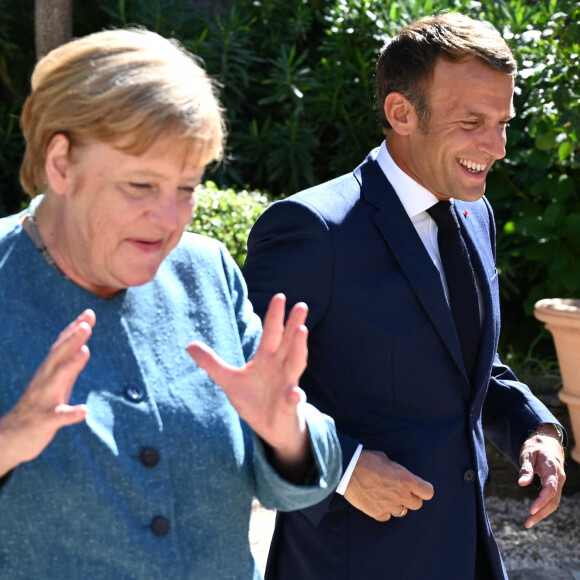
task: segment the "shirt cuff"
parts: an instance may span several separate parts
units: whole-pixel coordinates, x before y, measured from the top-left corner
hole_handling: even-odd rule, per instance
[[[363,447],[362,444],[359,444],[349,463],[349,464],[342,477],[335,492],[343,496],[346,491],[348,485],[357,462]]]

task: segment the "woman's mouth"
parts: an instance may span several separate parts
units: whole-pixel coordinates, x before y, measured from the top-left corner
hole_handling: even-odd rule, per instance
[[[138,239],[132,238],[127,240],[130,243],[135,247],[142,251],[149,253],[156,253],[162,248],[163,244],[163,240],[152,240]]]

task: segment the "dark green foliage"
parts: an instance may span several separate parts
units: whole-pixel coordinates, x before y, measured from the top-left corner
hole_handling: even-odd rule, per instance
[[[509,131],[508,158],[497,164],[489,179],[488,194],[496,210],[499,230],[498,263],[501,272],[506,348],[524,349],[540,327],[530,314],[536,299],[554,296],[580,296],[580,180],[578,152],[580,84],[578,80],[580,9],[576,1],[513,1],[385,2],[381,0],[349,0],[305,2],[292,0],[286,2],[234,0],[230,13],[207,26],[188,46],[207,61],[208,68],[223,84],[223,99],[231,118],[231,160],[219,177],[223,183],[247,183],[282,196],[351,170],[381,139],[373,98],[373,78],[376,55],[381,45],[405,23],[443,9],[457,10],[491,21],[504,35],[515,52],[521,72],[517,80],[515,104],[518,115]]]
[[[531,316],[532,305],[539,297],[580,297],[580,209],[579,114],[580,9],[577,0],[441,0],[230,0],[228,9],[206,13],[197,9],[201,0],[75,0],[74,33],[79,36],[106,27],[140,25],[180,39],[188,49],[202,57],[208,71],[222,84],[222,100],[228,112],[230,128],[228,159],[211,177],[225,191],[220,199],[214,185],[202,193],[195,226],[224,240],[240,262],[244,260],[246,227],[263,206],[249,194],[240,195],[242,202],[249,199],[249,213],[242,212],[230,187],[269,191],[277,198],[352,170],[382,138],[374,103],[373,79],[376,56],[382,44],[407,22],[443,10],[456,10],[491,21],[505,36],[516,55],[521,73],[516,82],[515,104],[518,115],[508,131],[508,159],[497,163],[488,180],[488,194],[496,211],[498,226],[498,265],[501,272],[505,351],[526,352],[531,341],[536,352],[517,356],[531,358],[552,345],[550,340],[533,341],[541,326]],[[22,197],[16,182],[22,147],[16,116],[28,88],[28,78],[33,65],[32,0],[0,0],[0,213],[18,210]],[[245,213],[234,236],[232,213]],[[212,197],[211,208],[204,200],[204,196]]]
[[[277,0],[234,0],[229,13],[208,24],[199,34],[198,38],[187,42],[188,48],[203,58],[208,68],[223,85],[223,99],[231,122],[230,162],[222,168],[221,182],[244,184],[266,189],[280,197],[351,170],[382,138],[374,107],[373,80],[376,55],[389,34],[384,22],[394,31],[403,20],[410,21],[420,12],[418,1],[414,14],[408,14],[410,4],[360,0],[317,0],[306,2],[299,0],[284,2]],[[393,16],[399,17],[397,25],[391,26]]]
[[[543,297],[580,297],[580,112],[580,23],[580,5],[576,2],[552,1],[532,6],[525,2],[509,3],[514,11],[509,21],[509,41],[517,56],[520,71],[515,99],[517,115],[508,131],[508,158],[492,172],[488,185],[489,196],[495,208],[500,231],[498,238],[498,261],[501,273],[505,333],[516,350],[522,350],[538,332],[538,325],[531,316],[534,303]],[[538,342],[539,353],[546,349],[552,351],[551,340]]]
[[[18,172],[24,149],[23,141],[19,126],[19,114],[26,95],[29,90],[29,77],[35,62],[33,21],[34,5],[33,0],[0,0],[0,216],[18,210],[25,197],[19,183]]]

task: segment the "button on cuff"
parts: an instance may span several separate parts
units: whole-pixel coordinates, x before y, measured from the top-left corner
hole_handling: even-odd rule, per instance
[[[475,481],[476,475],[474,470],[470,469],[469,469],[465,471],[463,475],[463,479],[465,483],[472,483]]]

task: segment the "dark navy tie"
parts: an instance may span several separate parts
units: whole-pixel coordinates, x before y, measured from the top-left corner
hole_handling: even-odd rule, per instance
[[[452,204],[448,201],[441,201],[427,210],[438,226],[438,246],[447,284],[451,311],[458,335],[464,361],[468,374],[472,378],[477,360],[480,334],[480,324],[479,305],[475,278],[467,246],[462,236],[459,224]]]

